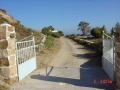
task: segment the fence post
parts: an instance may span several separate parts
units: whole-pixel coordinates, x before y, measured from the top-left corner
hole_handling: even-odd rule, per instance
[[[116,81],[115,72],[115,58],[116,60],[115,53],[115,45],[116,47],[115,42],[115,38],[113,34],[112,38],[113,38],[112,42],[113,46],[113,66],[114,76],[113,74],[114,78],[113,76],[114,80],[113,78],[114,82]]]
[[[12,26],[6,23],[2,24],[0,26],[0,80],[1,80],[9,84],[12,84],[18,81],[17,69],[16,60],[15,45],[16,37],[15,28]]]

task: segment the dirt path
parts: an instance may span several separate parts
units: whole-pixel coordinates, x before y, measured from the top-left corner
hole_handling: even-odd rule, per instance
[[[99,59],[98,58],[94,56],[94,52],[91,51],[80,45],[78,45],[70,40],[69,40],[65,38],[62,38],[60,39],[61,43],[61,47],[58,53],[54,58],[50,64],[49,63],[48,67],[41,69],[39,69],[35,71],[27,77],[18,83],[13,86],[15,89],[16,90],[114,90],[111,84],[104,84],[100,83],[100,80],[109,80],[108,76],[105,73],[102,69],[102,68],[96,65],[95,63],[95,59]],[[97,82],[95,83],[94,84],[94,79]],[[94,63],[93,61],[94,59]]]

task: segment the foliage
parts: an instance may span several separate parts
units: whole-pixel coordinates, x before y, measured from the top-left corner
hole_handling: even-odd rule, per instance
[[[97,38],[101,38],[103,34],[103,30],[105,34],[106,33],[107,33],[105,26],[101,27],[96,27],[91,30],[91,35]]]
[[[61,31],[55,32],[50,32],[55,30],[54,29],[52,26],[47,26],[49,27],[45,27],[42,29],[42,33],[46,35],[50,35],[56,38],[59,38],[65,34]]]
[[[60,38],[63,34],[62,34],[58,32],[49,32],[48,35],[50,35],[56,38]]]
[[[49,27],[45,27],[42,29],[42,33],[46,35],[48,35],[50,31],[54,31],[54,30],[53,26],[47,26]]]
[[[96,27],[91,30],[91,35],[97,38],[100,38],[102,36],[100,27]]]
[[[92,43],[85,41],[87,40],[83,40],[79,39],[76,35],[75,37],[73,33],[72,35],[67,35],[66,37],[71,39],[79,44],[80,44],[92,49],[93,50],[95,50],[98,56],[102,56],[102,41],[100,41],[96,43]]]
[[[49,35],[48,35],[44,44],[45,44],[45,48],[47,49],[51,49],[52,46],[53,48],[55,41],[54,37],[53,37]]]
[[[114,30],[113,26],[111,30],[111,35],[113,35],[114,31]]]
[[[81,21],[78,26],[78,30],[81,30],[83,34],[83,35],[87,35],[86,34],[89,30],[89,23],[87,22]]]
[[[58,31],[58,33],[61,35],[59,36],[64,36],[64,33],[62,31]]]

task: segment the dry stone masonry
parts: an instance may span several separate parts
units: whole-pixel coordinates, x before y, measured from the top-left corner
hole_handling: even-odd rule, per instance
[[[0,80],[4,81],[9,84],[15,83],[17,80],[18,82],[17,69],[16,61],[15,57],[16,59],[15,46],[15,39],[16,41],[15,36],[16,36],[15,29],[14,27],[8,24],[4,23],[5,24],[1,24],[0,27]]]
[[[116,53],[116,62],[115,60],[116,64],[116,68],[115,72],[116,84],[118,87],[119,89],[120,87],[120,28],[117,28],[116,31],[116,39],[115,37],[116,41],[116,49],[115,47]]]

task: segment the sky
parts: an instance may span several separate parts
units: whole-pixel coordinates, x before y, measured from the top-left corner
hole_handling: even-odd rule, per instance
[[[18,20],[25,26],[29,28],[36,29],[41,29],[44,27],[46,27],[52,25],[56,30],[60,30],[64,32],[66,34],[73,34],[71,33],[79,34],[79,31],[77,31],[78,26],[79,22],[84,21],[88,22],[92,28],[97,26],[101,26],[105,25],[108,31],[117,23],[115,22],[120,22],[120,0],[0,0],[0,8],[5,9],[9,15],[13,16],[14,18]]]

